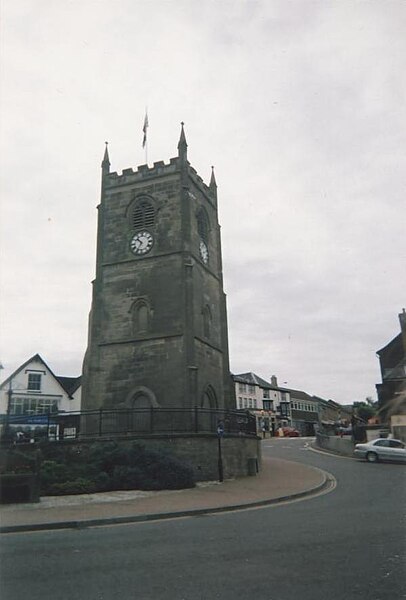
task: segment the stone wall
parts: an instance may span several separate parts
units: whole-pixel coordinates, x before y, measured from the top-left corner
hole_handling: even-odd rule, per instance
[[[219,476],[218,461],[218,439],[216,435],[208,434],[199,434],[191,435],[186,434],[177,436],[155,435],[142,438],[127,438],[123,439],[95,438],[94,442],[106,442],[115,441],[120,444],[127,445],[135,442],[155,450],[161,449],[167,451],[181,460],[190,464],[194,469],[196,481],[204,481],[217,480]],[[225,479],[248,476],[252,474],[253,458],[259,470],[261,466],[261,443],[259,438],[252,436],[228,435],[220,439],[223,463],[223,474]],[[84,441],[65,442],[73,445],[88,445],[92,442]]]
[[[335,436],[330,436],[318,433],[316,436],[316,445],[321,448],[341,455],[348,456],[353,456],[354,443],[351,438],[343,438]]]

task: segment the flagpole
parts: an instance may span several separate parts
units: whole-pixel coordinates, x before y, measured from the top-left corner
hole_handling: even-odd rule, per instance
[[[148,111],[146,106],[145,111],[145,115],[143,127],[143,147],[145,150],[145,162],[148,166],[148,141],[147,130],[149,125],[148,120]]]

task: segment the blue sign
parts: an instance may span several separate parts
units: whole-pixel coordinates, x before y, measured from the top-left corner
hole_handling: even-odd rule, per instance
[[[20,425],[28,424],[41,425],[56,424],[55,421],[49,420],[48,415],[41,415],[31,416],[18,415],[14,416],[9,416],[9,424],[22,424]]]

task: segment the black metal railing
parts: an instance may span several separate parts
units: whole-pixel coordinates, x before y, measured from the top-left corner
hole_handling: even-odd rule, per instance
[[[80,419],[80,437],[130,434],[135,435],[170,434],[205,434],[216,433],[220,422],[224,426],[224,434],[235,434],[256,435],[256,418],[247,411],[216,409],[207,409],[195,407],[191,408],[161,408],[150,407],[134,409],[113,409],[103,408],[96,411],[81,412]]]
[[[149,408],[123,409],[103,408],[96,410],[37,415],[13,415],[9,417],[8,422],[10,436],[4,442],[29,442],[33,439],[47,438],[57,441],[68,439],[131,435],[132,436],[144,436],[160,434],[174,435],[179,434],[217,434],[220,425],[225,434],[256,435],[256,417],[246,410],[208,409],[196,407],[186,408]]]

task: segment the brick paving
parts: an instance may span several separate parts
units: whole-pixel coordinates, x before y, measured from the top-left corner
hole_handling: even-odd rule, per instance
[[[73,527],[82,527],[102,524],[141,521],[163,518],[169,518],[265,505],[314,493],[326,486],[328,479],[327,474],[318,469],[289,461],[272,458],[263,458],[261,472],[255,476],[240,478],[223,482],[206,482],[198,484],[196,488],[183,490],[150,492],[134,491],[122,491],[59,497],[42,497],[39,504],[26,504],[3,505],[1,509],[0,531],[4,533],[10,532]]]

